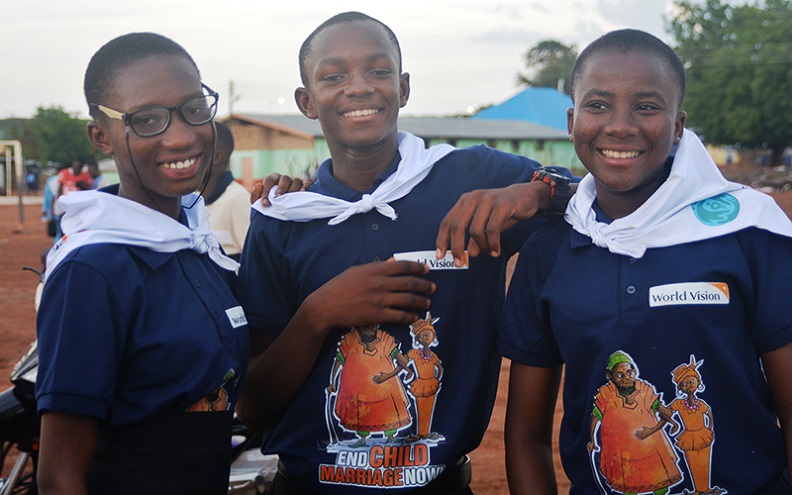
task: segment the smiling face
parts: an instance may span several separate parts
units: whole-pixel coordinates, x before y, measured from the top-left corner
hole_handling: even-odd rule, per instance
[[[636,50],[624,53],[615,49],[592,54],[582,72],[575,91],[575,107],[568,112],[568,126],[578,157],[595,179],[598,206],[612,218],[620,218],[633,212],[657,190],[667,177],[665,163],[673,144],[679,140],[684,129],[685,113],[679,111],[680,89],[671,76],[665,61],[655,54]]]
[[[211,161],[214,134],[211,122],[197,126],[188,125],[177,110],[171,114],[170,126],[161,134],[150,137],[141,137],[129,130],[129,149],[127,149],[127,131],[124,121],[102,117],[89,125],[89,137],[97,150],[113,155],[119,170],[120,188],[119,195],[168,214],[178,213],[179,197],[197,190]],[[202,94],[199,76],[192,62],[185,57],[174,55],[151,55],[129,64],[117,72],[106,101],[96,103],[124,113],[129,113],[152,106],[176,106],[191,98]]]
[[[296,89],[295,96],[298,106],[307,117],[319,120],[331,151],[342,152],[353,149],[368,149],[386,146],[397,149],[397,121],[399,109],[406,104],[409,93],[409,74],[399,74],[400,61],[397,49],[383,27],[372,21],[352,21],[329,26],[316,35],[311,44],[312,48],[304,62],[306,87]]]

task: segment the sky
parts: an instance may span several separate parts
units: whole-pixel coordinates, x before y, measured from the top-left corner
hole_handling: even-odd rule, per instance
[[[33,117],[38,106],[58,106],[72,114],[88,118],[82,90],[83,74],[92,54],[107,41],[131,31],[149,31],[166,35],[182,45],[196,61],[205,83],[221,94],[219,116],[230,113],[298,113],[292,95],[299,82],[297,56],[301,43],[316,26],[336,13],[352,10],[363,11],[390,26],[400,40],[404,69],[411,74],[411,96],[401,115],[440,116],[463,114],[483,105],[501,103],[520,90],[515,81],[517,72],[524,71],[524,53],[540,41],[553,39],[580,49],[609,30],[629,27],[647,31],[669,42],[664,20],[672,13],[672,0],[402,0],[398,2],[341,0],[133,0],[4,0],[0,16],[0,118]],[[236,97],[232,103],[228,96],[232,81]]]

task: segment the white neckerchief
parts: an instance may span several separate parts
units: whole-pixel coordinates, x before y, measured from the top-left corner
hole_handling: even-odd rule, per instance
[[[252,206],[255,210],[265,215],[281,220],[304,222],[316,219],[332,217],[328,224],[333,225],[339,224],[353,215],[367,212],[373,209],[394,221],[397,217],[397,213],[388,203],[404,197],[427,176],[436,162],[455,149],[452,145],[442,144],[426,149],[423,140],[411,134],[400,131],[398,135],[399,144],[398,149],[401,159],[396,171],[385,180],[370,194],[364,194],[360,200],[351,202],[317,193],[304,191],[287,194],[275,197],[276,186],[269,193],[270,207],[264,207],[259,200]]]
[[[617,254],[640,258],[648,248],[665,247],[718,237],[750,227],[757,227],[782,235],[792,237],[792,223],[770,196],[725,179],[700,140],[693,132],[685,129],[668,178],[648,200],[630,215],[613,221],[609,224],[598,222],[592,207],[596,197],[594,177],[590,174],[582,179],[566,210],[565,219],[577,231],[591,238],[594,244]]]
[[[239,264],[222,254],[216,235],[210,230],[207,211],[201,197],[192,208],[184,208],[189,227],[163,214],[136,202],[103,192],[95,191],[79,191],[61,197],[58,201],[65,211],[61,224],[64,235],[50,251],[47,257],[46,273],[51,274],[68,253],[85,245],[101,243],[109,243],[143,247],[159,252],[170,253],[185,249],[208,254],[211,260],[226,270],[238,270]],[[188,206],[196,201],[195,193],[182,197],[182,206]]]

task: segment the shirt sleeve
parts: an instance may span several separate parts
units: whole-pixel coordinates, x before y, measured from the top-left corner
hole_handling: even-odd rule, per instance
[[[546,309],[546,304],[542,299],[542,288],[555,259],[555,252],[547,239],[548,229],[542,229],[532,236],[521,250],[508,289],[504,312],[499,327],[498,350],[504,357],[523,364],[544,367],[559,366],[563,361],[555,339]],[[557,224],[562,220],[556,220],[556,227],[561,227]]]
[[[250,328],[263,331],[272,338],[276,337],[289,321],[296,311],[298,304],[296,293],[290,282],[286,267],[287,263],[279,228],[288,228],[290,223],[276,221],[254,211],[251,215],[251,224],[242,254],[236,295],[246,314]]]
[[[789,282],[792,278],[792,265],[787,258],[792,251],[792,238],[777,235],[761,229],[749,229],[739,234],[740,243],[745,253],[754,281],[751,297],[754,302],[752,333],[755,344],[760,353],[772,351],[792,341],[792,314],[789,310]]]
[[[37,327],[39,362],[36,390],[39,411],[52,410],[96,417],[102,420],[107,416],[116,385],[116,375],[124,345],[126,324],[110,281],[97,270],[85,263],[67,260],[60,265],[46,282],[37,319]]]

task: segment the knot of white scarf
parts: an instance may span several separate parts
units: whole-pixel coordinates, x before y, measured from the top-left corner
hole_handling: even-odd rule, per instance
[[[456,148],[445,143],[426,149],[422,139],[401,130],[398,134],[399,142],[398,149],[401,159],[397,170],[377,187],[371,194],[364,194],[360,200],[351,202],[317,193],[305,191],[290,193],[275,198],[276,186],[270,190],[268,197],[272,206],[264,207],[259,200],[253,206],[254,210],[271,217],[281,220],[304,222],[322,218],[332,218],[327,224],[334,225],[339,224],[353,215],[370,211],[374,208],[383,215],[393,220],[397,219],[397,213],[388,203],[404,197],[428,175],[435,163]]]

